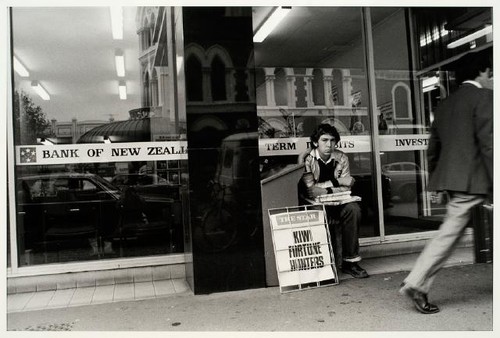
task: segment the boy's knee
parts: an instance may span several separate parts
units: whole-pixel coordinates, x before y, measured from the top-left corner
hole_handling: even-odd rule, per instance
[[[343,208],[342,213],[352,215],[361,215],[361,209],[358,203],[346,203]]]

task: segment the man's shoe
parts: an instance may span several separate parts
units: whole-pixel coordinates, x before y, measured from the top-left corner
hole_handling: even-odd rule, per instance
[[[352,275],[355,278],[365,278],[369,277],[368,273],[356,263],[347,262],[343,262],[342,265],[342,272],[348,274]]]
[[[404,284],[400,290],[400,293],[407,295],[413,302],[415,306],[418,311],[424,314],[433,314],[438,312],[441,310],[436,305],[429,303],[427,298],[427,294],[419,291],[411,287],[405,287]]]

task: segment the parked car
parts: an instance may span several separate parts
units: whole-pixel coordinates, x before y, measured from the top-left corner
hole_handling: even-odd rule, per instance
[[[26,249],[30,249],[38,245],[53,242],[70,241],[79,239],[110,240],[114,238],[123,239],[127,237],[163,233],[171,228],[171,207],[173,200],[165,197],[161,198],[146,196],[139,198],[143,203],[143,210],[136,210],[142,215],[132,222],[128,219],[130,208],[125,206],[125,201],[129,192],[124,191],[97,175],[89,174],[64,172],[20,177],[17,182],[18,188],[18,219],[24,228],[25,243]]]
[[[393,197],[400,199],[401,201],[410,202],[416,199],[417,195],[417,181],[423,178],[427,173],[421,169],[418,165],[412,162],[394,162],[382,166],[382,172],[391,179],[391,184]]]

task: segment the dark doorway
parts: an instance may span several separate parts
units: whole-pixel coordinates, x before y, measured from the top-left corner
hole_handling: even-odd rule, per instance
[[[255,71],[248,61],[253,59],[252,22],[251,8],[229,8],[223,7],[183,8],[185,55],[187,60],[191,60],[193,54],[200,58],[199,62],[186,62],[186,68],[187,126],[187,134],[189,154],[190,201],[192,239],[192,264],[187,265],[187,274],[193,276],[191,288],[198,294],[265,287],[265,269],[260,187],[256,100],[248,93],[255,93],[255,89],[250,91],[245,81],[249,73]],[[204,65],[202,79],[197,76],[199,64]],[[234,100],[245,96],[248,101]],[[206,98],[203,102],[198,101],[200,97]],[[246,76],[236,75],[246,72]],[[204,81],[195,83],[189,81]]]

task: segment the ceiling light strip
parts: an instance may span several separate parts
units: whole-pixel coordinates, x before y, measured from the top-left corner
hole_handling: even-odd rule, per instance
[[[22,77],[29,77],[29,72],[27,69],[20,61],[15,55],[13,63],[14,65],[14,70]]]
[[[492,33],[492,27],[491,25],[487,25],[486,27],[480,30],[468,35],[453,42],[447,45],[447,49],[452,49],[460,46],[463,45],[488,34]]]
[[[125,65],[124,54],[122,50],[120,49],[116,49],[115,52],[115,61],[117,76],[120,77],[124,77],[125,75]]]
[[[113,6],[111,7],[110,8],[111,24],[112,30],[112,35],[114,40],[122,40],[123,38],[123,11],[122,7]]]
[[[39,96],[44,100],[50,100],[50,96],[49,94],[38,81],[32,81],[31,85],[32,87]]]
[[[269,17],[265,21],[255,34],[253,40],[254,42],[259,43],[265,40],[266,38],[279,24],[290,11],[292,7],[277,7]]]
[[[125,81],[119,81],[119,88],[118,86],[119,92],[119,96],[121,100],[126,100],[127,98],[127,90]]]

